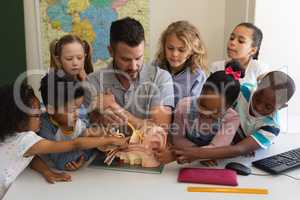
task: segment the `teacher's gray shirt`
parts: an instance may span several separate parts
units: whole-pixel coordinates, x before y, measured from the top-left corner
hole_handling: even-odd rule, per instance
[[[101,92],[105,91],[108,89],[112,92],[115,97],[117,103],[128,111],[135,116],[140,118],[145,119],[149,118],[149,111],[155,106],[163,105],[164,106],[169,106],[174,108],[174,92],[172,78],[168,72],[157,67],[152,65],[142,65],[141,70],[138,77],[135,81],[131,83],[129,89],[127,90],[123,87],[117,78],[115,73],[123,73],[113,68],[112,64],[109,64],[107,68],[101,69],[89,75],[88,81],[94,89],[92,91],[92,96],[94,96]]]

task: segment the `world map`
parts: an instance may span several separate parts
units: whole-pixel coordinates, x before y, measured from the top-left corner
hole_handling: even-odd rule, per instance
[[[66,34],[72,33],[77,35],[91,44],[93,51],[93,62],[95,67],[101,67],[106,65],[110,61],[110,57],[107,48],[109,44],[109,33],[111,22],[127,16],[135,18],[141,22],[145,30],[146,41],[149,41],[149,0],[39,0],[39,9],[41,36],[41,42],[42,48],[41,48],[43,67],[47,69],[50,65],[50,60],[49,45],[52,40],[57,39]],[[148,60],[149,56],[149,48],[146,43],[145,52],[145,60]]]

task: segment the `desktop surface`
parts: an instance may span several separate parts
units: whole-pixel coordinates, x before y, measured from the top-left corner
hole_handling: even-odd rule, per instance
[[[49,184],[37,173],[29,169],[25,170],[12,185],[3,200],[18,200],[22,199],[41,200],[50,200],[57,199],[72,200],[119,199],[125,200],[146,199],[164,200],[168,199],[177,200],[187,199],[224,200],[228,199],[232,200],[249,199],[257,200],[262,199],[295,200],[299,198],[300,181],[297,181],[283,175],[257,176],[252,175],[246,176],[238,176],[239,188],[265,188],[269,190],[269,195],[241,194],[207,193],[190,193],[185,190],[189,186],[203,186],[208,187],[213,185],[178,183],[177,178],[180,167],[202,167],[197,161],[189,165],[178,165],[174,163],[165,166],[162,174],[149,174],[108,170],[89,167],[70,173],[72,176],[72,182],[67,183],[61,182],[54,184]],[[220,161],[218,167],[221,168],[227,163],[232,161],[241,162],[249,166],[253,161],[297,147],[297,143],[299,148],[300,144],[294,141],[300,141],[300,134],[282,134],[271,148],[266,151],[258,151],[255,157],[242,157]],[[300,169],[295,169],[287,174],[300,178]],[[265,174],[266,173],[251,166],[253,173]]]

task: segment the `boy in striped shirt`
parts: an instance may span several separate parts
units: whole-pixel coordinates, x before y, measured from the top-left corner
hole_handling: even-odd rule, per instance
[[[180,163],[190,162],[196,159],[193,155],[197,154],[197,159],[218,159],[227,158],[248,154],[262,148],[266,149],[271,145],[273,140],[280,133],[278,117],[278,110],[286,106],[286,104],[294,94],[295,90],[295,84],[292,78],[283,72],[279,71],[273,71],[268,73],[259,81],[256,90],[254,85],[246,83],[241,86],[241,92],[237,104],[235,108],[239,114],[241,123],[240,128],[235,138],[234,144],[222,147],[197,149],[197,153],[193,148],[176,148],[174,151],[177,157],[177,161]]]
[[[291,98],[295,90],[295,86],[293,80],[289,76],[282,72],[278,71],[274,71],[265,75],[258,84],[258,85],[255,91],[255,86],[248,83],[243,84],[241,87],[241,91],[236,108],[236,110],[239,114],[241,123],[240,127],[235,139],[236,142],[240,141],[245,138],[249,137],[256,143],[256,147],[255,149],[259,148],[267,149],[271,145],[273,140],[280,133],[278,110],[286,106],[287,101]]]

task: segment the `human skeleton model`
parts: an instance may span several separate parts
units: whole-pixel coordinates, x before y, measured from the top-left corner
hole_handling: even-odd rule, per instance
[[[131,134],[128,147],[125,149],[121,149],[114,147],[103,149],[99,150],[106,152],[107,156],[104,162],[109,165],[111,164],[113,160],[117,157],[125,163],[132,165],[140,165],[143,167],[158,167],[161,163],[154,157],[154,152],[162,150],[166,148],[167,138],[167,134],[164,129],[158,126],[154,125],[149,125],[144,126],[140,129],[135,129],[129,122],[128,125],[131,130],[132,134]],[[121,137],[125,137],[125,135],[118,132],[116,132],[111,135]]]

